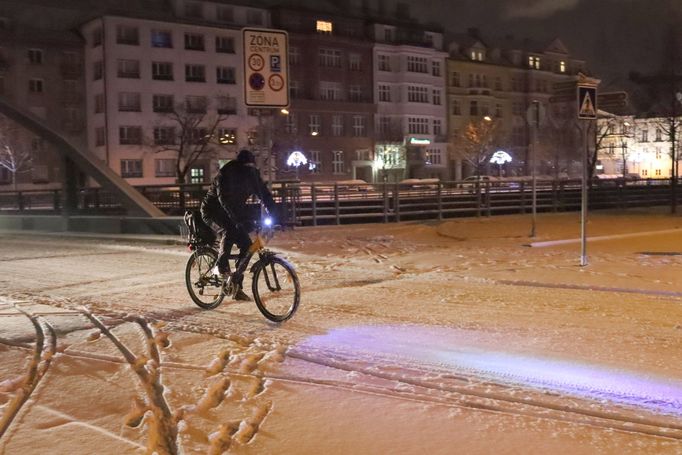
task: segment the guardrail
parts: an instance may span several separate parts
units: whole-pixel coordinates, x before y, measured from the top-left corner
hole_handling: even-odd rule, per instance
[[[464,216],[489,216],[497,214],[523,213],[531,211],[532,197],[531,181],[524,179],[516,180],[469,182],[465,181],[410,183],[382,183],[372,184],[273,182],[273,195],[281,210],[281,221],[290,225],[342,224],[368,222],[394,222],[419,219],[439,219]],[[626,208],[669,205],[671,201],[670,179],[614,180],[595,181],[589,192],[590,209]],[[184,184],[180,185],[151,185],[135,187],[156,206],[169,215],[180,215],[188,208],[198,209],[208,184]],[[55,189],[12,192],[0,192],[0,213],[60,213],[62,192]],[[555,181],[537,180],[537,202],[538,212],[580,210],[580,180],[561,180]],[[79,191],[77,204],[80,214],[123,214],[124,210],[111,194],[98,188],[84,188]],[[678,194],[678,202],[682,202],[681,190]]]

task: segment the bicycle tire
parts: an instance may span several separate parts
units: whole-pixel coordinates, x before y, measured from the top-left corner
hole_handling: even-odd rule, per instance
[[[260,312],[269,320],[275,322],[282,322],[291,318],[298,308],[300,301],[300,283],[294,267],[286,260],[277,256],[271,256],[257,262],[254,268],[252,282],[252,290],[255,302]],[[273,312],[273,308],[280,308],[283,304],[284,312]],[[282,290],[282,282],[287,288]],[[260,289],[259,284],[265,286]],[[274,283],[276,287],[272,288]]]
[[[188,292],[193,302],[198,306],[204,309],[213,309],[219,306],[222,302],[225,296],[223,289],[222,282],[212,281],[218,279],[214,276],[207,276],[211,271],[215,264],[218,254],[214,249],[208,248],[200,248],[192,253],[187,262],[185,272],[185,281]],[[206,288],[213,292],[204,296],[203,291]],[[196,277],[192,272],[196,270]]]

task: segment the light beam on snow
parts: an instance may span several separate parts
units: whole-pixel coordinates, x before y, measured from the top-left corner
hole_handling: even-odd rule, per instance
[[[478,344],[471,331],[410,325],[396,326],[358,326],[335,329],[325,334],[310,337],[296,346],[307,351],[332,351],[354,360],[403,367],[407,370],[436,368],[480,377],[500,383],[543,389],[571,396],[610,401],[614,403],[643,408],[653,411],[682,416],[682,382],[639,372],[614,369],[604,366],[516,353],[499,349],[491,350]]]

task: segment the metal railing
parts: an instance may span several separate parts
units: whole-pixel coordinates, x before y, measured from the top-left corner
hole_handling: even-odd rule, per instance
[[[469,216],[489,216],[499,214],[526,213],[532,210],[532,193],[530,180],[514,180],[472,182],[464,181],[426,181],[422,183],[378,183],[374,184],[334,183],[303,183],[295,181],[273,182],[273,196],[280,209],[281,222],[290,225],[308,225],[389,222],[423,219],[439,219]],[[669,205],[671,201],[670,179],[655,179],[628,180],[614,179],[603,181],[595,181],[589,191],[589,204],[591,209],[619,209]],[[137,190],[168,215],[182,215],[186,209],[198,209],[208,188],[208,184],[138,185]],[[0,213],[59,213],[62,205],[61,189],[0,192]],[[575,211],[580,209],[580,180],[538,180],[536,206],[539,212]],[[85,214],[123,214],[124,210],[111,194],[99,188],[84,188],[78,191],[77,207],[79,212]],[[678,191],[678,203],[682,201],[682,191]]]

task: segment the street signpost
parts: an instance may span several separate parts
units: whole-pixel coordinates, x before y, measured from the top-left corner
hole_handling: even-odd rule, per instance
[[[587,266],[586,232],[586,228],[588,205],[588,157],[589,149],[587,135],[588,127],[587,122],[582,122],[582,129],[583,141],[585,148],[583,155],[583,161],[581,193],[581,251],[580,266]],[[597,120],[597,84],[591,84],[579,83],[577,86],[577,116],[579,120]]]
[[[537,184],[536,159],[537,139],[539,127],[544,124],[546,115],[545,107],[538,101],[534,100],[527,110],[526,117],[528,123],[531,127],[531,132],[532,136],[531,143],[531,155],[532,209],[532,223],[530,237],[532,238],[536,237],[537,211]]]

